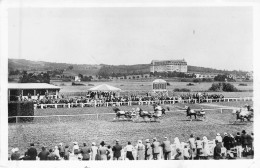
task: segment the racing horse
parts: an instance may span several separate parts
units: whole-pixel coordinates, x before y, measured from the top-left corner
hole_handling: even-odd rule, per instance
[[[196,120],[197,118],[197,116],[202,118],[205,119],[206,119],[205,112],[201,107],[200,111],[195,111],[197,110],[192,109],[188,106],[185,106],[186,112],[186,116],[189,116],[191,121],[192,121],[192,118],[191,118],[193,115]]]
[[[159,119],[162,115],[163,114],[165,115],[166,113],[165,112],[166,110],[162,107],[159,105],[154,104],[153,106],[154,110],[155,111],[145,111],[138,107],[135,111],[139,113],[139,117],[143,118],[144,121],[146,121],[146,118],[150,119],[151,122],[152,118],[153,118],[156,123],[157,119]],[[167,107],[168,112],[169,111],[169,107]]]
[[[114,107],[113,110],[116,114],[116,119],[119,120],[123,115],[124,119],[126,119],[131,120],[135,115],[135,113],[130,111],[121,111],[118,107]]]
[[[247,109],[239,108],[241,109],[237,109],[233,110],[233,112],[231,113],[236,114],[236,119],[235,123],[239,120],[241,121],[239,122],[244,122],[246,118],[248,122],[249,121],[250,121],[252,117],[253,119],[253,112],[251,111],[245,110]]]

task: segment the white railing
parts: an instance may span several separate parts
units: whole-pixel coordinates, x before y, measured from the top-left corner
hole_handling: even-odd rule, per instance
[[[59,122],[60,122],[61,117],[71,117],[88,116],[96,116],[93,118],[96,118],[98,120],[101,115],[115,115],[115,113],[97,113],[93,114],[84,114],[68,115],[51,115],[35,116],[9,116],[8,119],[16,118],[14,119],[16,119],[16,123],[18,123],[18,118],[42,118],[53,117],[57,117]],[[222,108],[206,109],[202,109],[205,111],[218,111],[219,109],[220,113],[223,113],[223,110],[233,110],[237,108],[232,107],[228,108],[227,106],[226,108]],[[185,108],[184,110],[178,110],[170,111],[166,111],[166,113],[171,113],[182,112],[186,112]],[[200,109],[193,109],[196,110],[202,110]]]
[[[61,107],[65,108],[65,107],[69,108],[74,107],[95,107],[106,106],[106,107],[115,105],[119,106],[123,106],[142,105],[150,105],[155,103],[158,102],[161,104],[166,104],[185,103],[191,103],[192,101],[195,103],[199,102],[198,101],[197,99],[185,99],[183,100],[168,100],[150,101],[137,101],[119,102],[106,102],[96,101],[85,103],[72,103],[64,104],[66,103],[60,104],[34,104],[34,108],[36,109],[37,107],[42,109],[50,107],[55,108]],[[253,100],[253,97],[241,97],[237,98],[232,98],[206,99],[202,99],[204,103],[222,102],[241,101],[249,101]]]

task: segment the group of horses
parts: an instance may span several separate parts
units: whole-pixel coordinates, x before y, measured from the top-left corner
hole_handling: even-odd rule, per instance
[[[118,107],[114,107],[113,109],[116,114],[116,118],[113,119],[117,120],[124,119],[126,120],[137,121],[139,117],[143,119],[143,121],[159,121],[162,116],[166,114],[166,110],[170,111],[170,107],[166,107],[166,109],[158,104],[153,104],[153,107],[154,111],[145,111],[139,107],[131,109],[133,110],[131,111],[121,111]],[[250,121],[253,117],[253,108],[249,105],[245,105],[245,108],[236,109],[231,113],[236,114],[236,123],[239,119],[241,122]],[[185,106],[186,116],[189,117],[190,121],[193,121],[192,116],[193,116],[195,120],[199,119],[203,121],[206,119],[206,115],[205,111],[201,108],[200,110],[191,109],[189,106]]]
[[[153,121],[157,122],[162,116],[163,115],[167,114],[165,112],[167,108],[168,112],[170,109],[168,106],[166,109],[158,104],[153,104],[153,110],[155,111],[146,111],[138,107],[137,108],[133,108],[132,111],[121,111],[118,107],[114,107],[113,110],[116,114],[116,116],[115,120],[119,120],[123,118],[123,119],[128,120],[136,121],[140,118],[144,120],[142,121],[148,122]]]

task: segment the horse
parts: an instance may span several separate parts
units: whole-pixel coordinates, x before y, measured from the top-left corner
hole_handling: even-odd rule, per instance
[[[246,121],[244,120],[247,119],[247,121],[250,121],[253,116],[252,111],[250,111],[240,108],[241,109],[237,109],[233,110],[233,112],[231,113],[236,114],[236,119],[235,123],[236,122],[239,120],[242,122]]]
[[[189,116],[190,118],[190,120],[192,120],[191,116],[193,116],[195,117],[196,120],[198,115],[198,117],[203,117],[201,118],[206,119],[205,112],[202,108],[200,109],[202,110],[198,111],[192,109],[188,106],[185,106],[186,112],[186,116]]]
[[[121,111],[118,107],[114,107],[113,110],[116,114],[116,119],[119,120],[123,115],[124,117],[125,118],[129,120],[133,118],[134,115],[135,117],[135,113],[128,111]]]
[[[155,113],[154,112],[146,111],[142,110],[142,109],[138,107],[134,110],[139,113],[139,117],[143,118],[143,120],[146,120],[146,118],[150,119],[151,122],[151,118],[154,117]]]

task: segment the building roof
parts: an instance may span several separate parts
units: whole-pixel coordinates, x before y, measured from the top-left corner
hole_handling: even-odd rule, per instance
[[[91,91],[119,91],[122,89],[114,87],[106,84],[102,84],[100,85],[99,85],[89,89]]]
[[[61,89],[60,87],[53,85],[45,83],[9,83],[8,86],[9,89]]]
[[[173,60],[175,59],[171,60],[152,60],[152,64],[154,62],[165,62],[169,61],[178,62],[186,62],[185,59],[179,59]]]
[[[154,83],[166,83],[166,81],[161,79],[157,79],[152,82]]]

